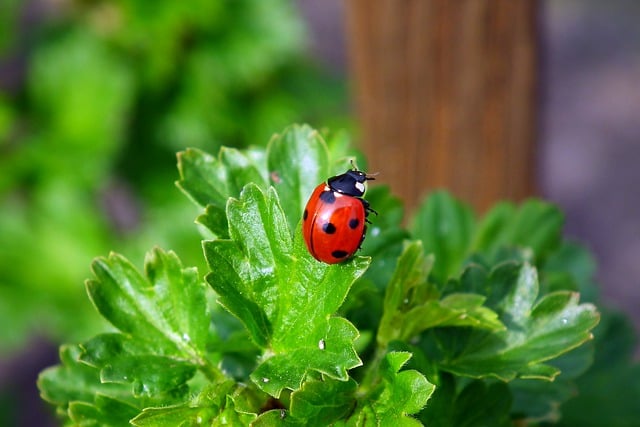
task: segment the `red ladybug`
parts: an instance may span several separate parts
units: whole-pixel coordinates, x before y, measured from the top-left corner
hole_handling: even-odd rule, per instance
[[[349,259],[359,248],[365,236],[367,218],[370,212],[376,213],[362,197],[365,191],[365,181],[375,179],[362,171],[354,169],[342,174],[329,178],[326,183],[318,185],[310,197],[303,214],[303,236],[310,254],[318,260],[330,264],[338,263]]]

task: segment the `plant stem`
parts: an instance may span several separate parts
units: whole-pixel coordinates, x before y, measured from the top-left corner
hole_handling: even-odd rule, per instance
[[[223,372],[214,365],[210,360],[202,356],[198,358],[197,364],[200,370],[211,383],[219,382],[227,378],[226,377]]]
[[[358,394],[362,397],[366,396],[372,392],[377,386],[380,381],[379,370],[380,365],[387,351],[387,347],[379,345],[376,348],[374,355],[366,370],[364,377],[360,384]]]

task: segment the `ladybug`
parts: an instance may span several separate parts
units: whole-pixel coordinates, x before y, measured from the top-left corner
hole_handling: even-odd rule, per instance
[[[377,214],[363,197],[365,190],[365,182],[374,178],[355,168],[343,174],[329,178],[326,183],[319,184],[312,193],[304,209],[302,226],[304,239],[308,250],[313,257],[319,261],[331,264],[342,262],[350,258],[360,247],[365,237],[367,218],[371,212]]]

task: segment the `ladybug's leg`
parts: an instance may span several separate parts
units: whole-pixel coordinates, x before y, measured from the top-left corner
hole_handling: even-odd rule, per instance
[[[370,213],[375,213],[373,214],[378,215],[378,212],[371,208],[369,202],[364,199],[359,199],[362,203],[365,210],[365,221],[370,224],[371,224],[367,217],[368,217]]]
[[[366,236],[367,226],[365,223],[363,230],[363,233],[359,243],[357,251],[358,250],[360,250],[364,241]]]
[[[379,213],[370,207],[370,203],[366,200],[361,198],[359,200],[361,201],[365,209],[367,215],[372,212],[373,213],[377,215]]]

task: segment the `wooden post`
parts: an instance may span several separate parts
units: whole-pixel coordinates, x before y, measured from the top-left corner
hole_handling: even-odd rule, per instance
[[[350,63],[355,104],[362,129],[362,145],[369,159],[369,171],[380,171],[380,179],[390,183],[393,191],[404,199],[410,211],[427,192],[436,188],[446,188],[481,211],[497,200],[506,199],[517,200],[532,194],[535,187],[536,45],[537,2],[533,0],[346,0]]]

